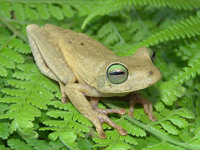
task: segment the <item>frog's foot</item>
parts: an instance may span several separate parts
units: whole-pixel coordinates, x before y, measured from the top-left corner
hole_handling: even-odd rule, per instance
[[[117,109],[119,108],[115,109],[106,109],[98,108],[98,103],[100,100],[100,98],[98,97],[90,97],[90,102],[94,110],[95,110],[100,113],[106,114],[113,113],[117,113],[121,115],[124,115],[126,113],[126,109],[122,108]]]
[[[153,106],[151,102],[145,99],[138,93],[132,93],[130,96],[129,105],[130,103],[130,108],[128,114],[129,116],[133,118],[134,116],[133,117],[134,107],[136,103],[138,103],[142,104],[144,109],[145,113],[149,115],[148,116],[151,121],[155,121],[157,120],[154,116],[152,110],[153,112]]]
[[[61,91],[61,97],[62,95],[61,100],[62,103],[67,103],[68,102],[68,98],[66,94],[65,95],[64,86],[60,81],[59,83]]]
[[[121,115],[124,115],[126,112],[126,110],[122,108],[118,109],[102,109],[97,107],[98,103],[100,99],[98,98],[96,98],[92,97],[91,99],[90,97],[90,102],[94,111],[96,111],[98,114],[98,118],[101,124],[100,126],[101,126],[100,130],[99,131],[97,130],[99,134],[99,137],[102,138],[106,138],[106,136],[103,129],[102,124],[105,123],[109,124],[112,127],[118,130],[119,134],[122,135],[127,135],[126,129],[125,131],[121,126],[120,126],[114,123],[107,115],[107,114],[112,113],[117,113]]]
[[[67,97],[65,94],[62,94],[61,102],[63,103],[67,103],[68,102],[68,98]]]

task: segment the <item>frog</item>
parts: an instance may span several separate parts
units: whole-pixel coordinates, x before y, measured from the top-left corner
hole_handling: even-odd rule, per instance
[[[135,53],[129,56],[118,56],[111,50],[96,40],[85,34],[76,32],[68,29],[64,29],[51,24],[47,24],[42,27],[35,24],[31,24],[27,26],[26,31],[30,47],[35,61],[41,73],[58,82],[59,84],[62,96],[61,101],[65,103],[70,100],[76,109],[84,116],[92,122],[97,132],[99,138],[106,138],[106,135],[102,126],[103,123],[107,123],[118,131],[120,135],[127,135],[127,131],[112,121],[107,115],[111,113],[116,113],[120,115],[126,115],[126,108],[118,108],[108,109],[98,108],[98,105],[101,98],[118,97],[129,101],[130,106],[128,113],[129,116],[134,117],[134,108],[137,103],[142,104],[145,112],[150,120],[157,121],[153,114],[153,103],[143,98],[139,91],[148,87],[154,84],[161,79],[162,75],[159,69],[154,64],[153,59],[155,55],[150,52],[148,48],[144,47],[138,48]]]

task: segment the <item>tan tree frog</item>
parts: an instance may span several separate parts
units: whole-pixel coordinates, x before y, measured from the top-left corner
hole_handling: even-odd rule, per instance
[[[65,29],[63,29],[53,25],[47,24],[43,27],[39,27],[35,24],[27,25],[27,32],[29,43],[37,65],[40,71],[47,76],[59,82],[62,95],[62,101],[65,102],[68,97],[70,100],[80,113],[90,120],[95,126],[100,138],[107,138],[102,127],[102,123],[107,123],[118,130],[121,135],[126,135],[127,133],[123,128],[111,121],[107,114],[110,113],[117,113],[122,115],[126,113],[126,109],[101,109],[97,107],[100,97],[124,96],[129,99],[130,104],[129,115],[133,117],[133,112],[135,103],[141,103],[143,106],[146,114],[148,114],[150,120],[155,121],[152,111],[152,103],[141,97],[137,91],[148,87],[161,79],[161,72],[156,68],[151,59],[151,56],[148,49],[144,47],[139,48],[132,56],[121,57],[116,55],[110,50],[95,40],[84,34]]]

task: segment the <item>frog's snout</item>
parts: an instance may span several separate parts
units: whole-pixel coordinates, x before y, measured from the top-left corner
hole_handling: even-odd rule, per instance
[[[152,79],[153,79],[153,81],[154,83],[161,79],[162,77],[162,75],[159,69],[157,67],[156,69],[152,69],[147,72],[147,76]]]

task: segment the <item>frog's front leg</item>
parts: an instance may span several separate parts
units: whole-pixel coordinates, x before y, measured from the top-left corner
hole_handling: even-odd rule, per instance
[[[118,132],[122,135],[126,135],[127,133],[123,128],[111,121],[109,117],[105,114],[110,113],[109,111],[104,112],[96,109],[97,108],[92,108],[97,104],[95,104],[92,106],[86,98],[85,96],[86,94],[89,95],[93,92],[95,92],[92,88],[84,84],[74,83],[70,83],[65,86],[65,92],[73,104],[78,110],[78,111],[91,121],[94,125],[95,126],[100,138],[106,138],[106,136],[102,127],[103,122],[107,123],[114,128],[118,130]],[[121,112],[115,110],[115,111],[112,112],[122,113],[121,114],[125,113],[125,110]]]
[[[148,114],[149,119],[152,121],[156,121],[157,119],[154,117],[153,112],[153,106],[151,102],[143,98],[141,94],[138,92],[134,92],[129,95],[129,100],[130,108],[128,114],[129,116],[133,117],[134,109],[135,104],[139,103],[143,105],[144,110],[146,114]]]

